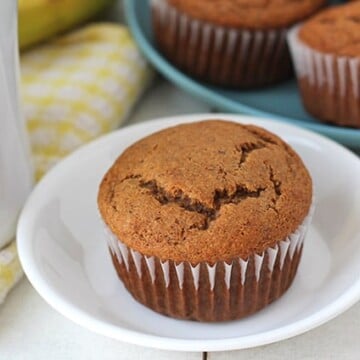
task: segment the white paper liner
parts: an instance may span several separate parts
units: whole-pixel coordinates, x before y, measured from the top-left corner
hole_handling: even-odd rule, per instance
[[[280,81],[287,78],[291,75],[291,63],[286,41],[287,28],[260,30],[249,30],[233,28],[216,25],[192,18],[180,12],[165,0],[151,0],[153,15],[155,20],[154,32],[160,49],[174,64],[195,76],[218,85],[238,87],[251,87],[264,85]]]
[[[256,280],[260,281],[261,271],[264,264],[265,255],[267,255],[267,263],[269,271],[272,272],[275,264],[278,259],[280,263],[280,271],[283,268],[285,259],[288,255],[291,260],[296,252],[301,250],[305,236],[313,215],[314,206],[311,206],[309,213],[296,231],[284,240],[280,241],[273,247],[266,249],[263,253],[254,255],[255,272]],[[135,250],[130,248],[120,241],[111,231],[108,227],[104,224],[108,246],[111,252],[117,259],[120,264],[124,263],[128,272],[130,261],[135,264],[136,270],[140,278],[143,276],[143,264],[150,275],[153,284],[156,280],[156,274],[155,267],[156,257],[152,256],[148,257],[141,254]],[[239,263],[241,271],[241,285],[245,283],[247,277],[248,265],[249,259],[236,258],[229,264],[223,261],[219,261],[214,264],[205,263],[207,270],[207,275],[211,290],[215,288],[215,279],[217,267],[224,266],[225,270],[224,275],[224,279],[227,289],[230,288],[232,269],[236,262]],[[194,265],[187,262],[181,262],[175,264],[178,286],[181,290],[183,288],[184,274],[184,266],[190,266],[193,281],[195,289],[199,290],[200,268],[201,263]],[[160,261],[161,268],[162,272],[161,277],[165,282],[167,288],[170,283],[169,261]]]
[[[287,37],[296,72],[297,77],[300,82],[300,88],[303,93],[303,99],[308,110],[313,113],[311,103],[305,101],[304,97],[306,94],[301,85],[301,80],[306,80],[311,88],[313,88],[312,94],[307,94],[314,99],[314,105],[317,110],[313,114],[321,119],[339,124],[360,127],[360,105],[359,101],[360,91],[360,58],[353,57],[339,56],[327,53],[323,53],[308,46],[300,40],[298,35],[301,25],[298,25],[289,31]],[[317,101],[326,96],[330,97],[328,101]]]

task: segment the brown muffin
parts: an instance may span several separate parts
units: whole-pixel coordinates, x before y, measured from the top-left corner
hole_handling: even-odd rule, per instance
[[[229,27],[252,29],[270,29],[288,27],[296,23],[313,14],[324,4],[324,0],[300,0],[298,1],[290,0],[214,0],[210,1],[206,0],[168,0],[168,3],[172,5],[182,12],[187,14],[193,18],[219,25]]]
[[[217,0],[213,1],[167,0],[152,0],[154,36],[159,49],[169,61],[191,76],[212,84],[229,87],[240,88],[248,88],[259,87],[275,83],[288,78],[292,72],[290,57],[285,39],[288,27],[315,13],[325,2],[325,0],[266,0]]]
[[[321,120],[339,125],[355,127],[360,127],[360,93],[359,84],[360,74],[359,70],[360,54],[360,2],[355,2],[345,5],[335,6],[323,11],[306,22],[290,36],[290,44],[293,49],[293,57],[296,65],[300,88],[304,105],[309,112]]]
[[[139,301],[154,310],[173,317],[206,321],[228,320],[242,317],[260,309],[280,296],[290,285],[296,272],[302,249],[302,241],[307,226],[312,196],[312,186],[310,176],[297,154],[279,138],[263,129],[250,125],[246,126],[230,122],[213,120],[175,126],[146,137],[128,148],[117,160],[105,176],[100,186],[98,201],[100,213],[111,234],[110,246],[113,262],[120,277],[131,294]]]

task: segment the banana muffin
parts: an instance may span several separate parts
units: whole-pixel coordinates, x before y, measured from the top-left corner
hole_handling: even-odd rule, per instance
[[[289,40],[295,65],[303,102],[308,112],[323,121],[339,125],[360,128],[360,72],[359,68],[360,62],[360,2],[353,2],[348,4],[331,7],[323,11],[292,31],[289,36]]]
[[[153,26],[155,40],[159,49],[170,62],[191,76],[215,85],[237,88],[251,88],[264,86],[278,82],[290,77],[292,73],[290,56],[286,42],[286,35],[288,28],[315,13],[325,4],[326,0],[216,0],[212,1],[204,0],[152,0]]]
[[[109,236],[109,245],[113,263],[120,278],[128,290],[136,300],[156,311],[172,317],[204,321],[220,321],[241,318],[262,308],[282,295],[291,284],[296,272],[301,255],[303,241],[310,219],[312,196],[312,182],[308,172],[298,155],[278,137],[259,127],[218,120],[209,120],[200,122],[184,124],[165,129],[138,141],[123,152],[106,174],[101,183],[98,196],[98,206]]]

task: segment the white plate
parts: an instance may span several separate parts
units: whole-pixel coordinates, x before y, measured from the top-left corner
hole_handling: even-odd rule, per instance
[[[30,197],[21,215],[18,230],[18,245],[21,261],[29,280],[46,301],[61,313],[75,322],[98,333],[127,342],[157,348],[188,351],[214,351],[247,348],[282,340],[309,330],[331,319],[347,309],[360,299],[360,162],[358,158],[340,145],[313,133],[283,123],[233,115],[208,115],[184,116],[148,122],[119,130],[84,147],[55,167],[38,185]],[[312,225],[305,243],[305,250],[299,270],[293,285],[283,297],[259,313],[242,320],[224,323],[210,324],[176,320],[157,314],[137,303],[126,291],[116,275],[110,260],[101,224],[98,217],[96,200],[98,185],[102,176],[118,155],[129,145],[145,135],[176,123],[216,117],[260,125],[278,134],[288,141],[301,155],[311,172],[316,188],[317,207]]]

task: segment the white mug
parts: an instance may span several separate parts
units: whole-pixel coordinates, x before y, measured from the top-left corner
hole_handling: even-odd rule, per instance
[[[18,48],[17,25],[17,1],[13,0],[0,0],[0,47],[0,248],[8,243],[15,235],[17,219],[20,211],[32,187],[33,179],[28,142],[26,135],[25,125],[20,106],[18,89],[19,81],[19,65]]]

